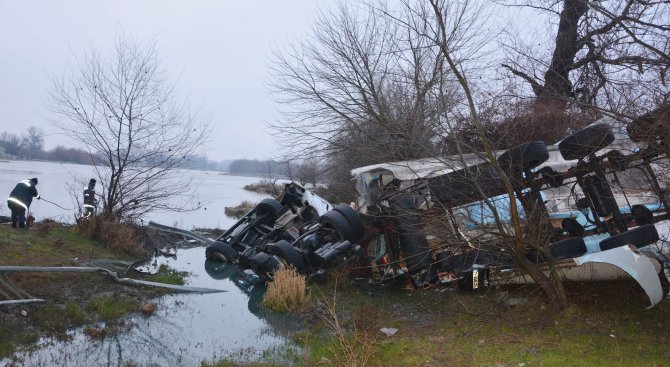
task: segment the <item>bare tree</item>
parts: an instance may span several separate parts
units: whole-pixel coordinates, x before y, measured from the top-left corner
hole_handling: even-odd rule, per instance
[[[342,1],[333,11],[322,14],[313,26],[311,37],[296,42],[286,51],[276,53],[272,67],[274,75],[271,87],[284,107],[283,118],[270,124],[290,152],[327,162],[337,162],[331,168],[352,167],[386,161],[420,158],[429,154],[440,140],[438,131],[441,127],[439,109],[454,92],[453,83],[445,83],[441,76],[444,60],[440,53],[423,38],[381,15],[385,4],[380,2],[380,8],[369,6],[350,6]]]
[[[19,157],[23,148],[24,141],[18,135],[7,132],[3,132],[0,136],[0,141],[5,151],[5,153],[11,157]]]
[[[22,149],[25,153],[26,156],[34,158],[39,157],[43,153],[44,141],[44,132],[40,129],[33,126],[28,128],[27,133],[23,136],[22,141],[23,139]]]
[[[177,101],[174,84],[170,83],[161,67],[155,41],[143,42],[118,39],[111,57],[106,57],[92,49],[79,63],[78,68],[66,77],[53,80],[51,112],[55,113],[53,123],[70,137],[84,145],[92,156],[96,156],[96,168],[102,184],[102,214],[117,219],[136,219],[147,212],[159,210],[180,211],[198,208],[198,201],[194,199],[194,183],[179,170],[204,142],[207,133],[206,124],[199,122],[189,110],[187,105]]]
[[[509,54],[508,61],[502,65],[514,75],[525,81],[531,88],[536,99],[536,109],[566,110],[570,103],[580,106],[592,106],[621,113],[636,114],[668,100],[667,72],[670,67],[670,3],[663,1],[644,1],[636,0],[614,1],[567,0],[537,1],[511,0],[507,4],[539,12],[539,20],[551,22],[550,30],[556,37],[552,40],[539,40],[532,37],[527,43],[514,35],[503,45]],[[545,53],[546,41],[552,42],[549,54]]]
[[[561,308],[567,306],[567,298],[562,286],[562,280],[554,270],[547,276],[538,265],[528,260],[525,255],[528,248],[532,247],[548,256],[543,246],[548,237],[541,220],[533,220],[538,216],[537,209],[525,201],[516,180],[517,172],[510,167],[505,167],[499,162],[495,147],[489,139],[480,114],[480,105],[477,101],[476,85],[470,82],[469,75],[470,57],[465,57],[452,34],[461,34],[461,38],[473,40],[472,35],[480,34],[483,26],[481,15],[484,11],[484,3],[476,0],[467,1],[431,0],[427,3],[419,1],[404,0],[403,4],[413,15],[410,22],[403,22],[407,27],[431,30],[422,34],[436,46],[444,58],[446,71],[455,77],[462,91],[469,121],[481,143],[482,152],[463,141],[453,140],[461,159],[457,164],[462,172],[460,182],[464,189],[473,199],[478,197],[487,208],[493,224],[485,228],[489,237],[495,238],[489,245],[504,249],[511,253],[515,263],[532,277],[535,282],[543,289],[554,307]],[[431,189],[435,196],[438,205],[443,206],[447,215],[452,214],[453,206],[440,196],[451,196],[450,192],[458,190],[452,183],[442,184],[438,180]],[[484,161],[485,165],[471,166],[466,159],[466,154],[477,156]],[[506,197],[504,210],[494,203],[494,196],[499,198],[502,193]],[[517,202],[519,198],[526,211],[526,221],[522,215],[522,211]],[[440,195],[439,190],[447,190],[445,195]],[[446,114],[450,111],[444,108],[442,112]],[[448,125],[450,119],[444,118]]]

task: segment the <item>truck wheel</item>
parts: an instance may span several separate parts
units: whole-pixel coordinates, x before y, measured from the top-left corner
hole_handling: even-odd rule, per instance
[[[335,205],[334,210],[338,212],[346,219],[352,230],[354,236],[355,241],[350,240],[350,242],[355,243],[359,241],[363,236],[365,232],[365,229],[359,213],[348,205],[343,203]]]
[[[333,229],[336,233],[340,241],[347,240],[353,243],[357,242],[356,240],[360,239],[355,236],[354,232],[345,217],[338,211],[334,210],[330,210],[324,214],[320,217],[319,222],[322,226]]]
[[[574,218],[566,218],[562,220],[561,225],[562,229],[566,232],[572,237],[583,237],[585,232],[584,227]]]
[[[652,212],[647,207],[643,205],[638,204],[631,207],[631,212],[636,222],[639,226],[650,224],[653,222],[653,218],[654,216]]]
[[[611,144],[614,140],[614,135],[611,126],[606,124],[599,124],[590,126],[578,131],[562,140],[558,145],[560,153],[565,160],[570,160],[581,159]]]
[[[232,263],[236,261],[238,257],[238,252],[229,245],[229,244],[221,242],[222,243],[215,243],[211,245],[206,248],[206,258],[210,260],[226,262]]]
[[[627,231],[605,239],[600,242],[600,249],[603,251],[630,244],[634,245],[639,248],[652,244],[659,240],[659,235],[654,225],[652,224],[647,224]]]
[[[532,141],[515,146],[502,153],[498,159],[498,161],[503,168],[515,171],[519,170],[523,171],[527,171],[540,165],[549,159],[549,153],[546,144],[541,141]]]
[[[264,282],[268,282],[273,280],[275,271],[281,268],[281,264],[279,264],[277,260],[265,253],[259,252],[250,257],[247,261],[249,267],[253,270],[255,274],[259,276]]]
[[[256,205],[255,209],[258,216],[267,215],[271,215],[269,216],[275,217],[283,207],[276,199],[266,198]]]
[[[575,237],[552,243],[547,246],[550,253],[553,259],[558,260],[566,259],[575,257],[583,255],[587,250],[584,240],[580,237]]]
[[[304,269],[305,265],[302,254],[286,240],[281,240],[274,243],[270,243],[265,246],[265,251],[269,254],[277,256],[286,261],[287,264],[292,266],[299,271]]]

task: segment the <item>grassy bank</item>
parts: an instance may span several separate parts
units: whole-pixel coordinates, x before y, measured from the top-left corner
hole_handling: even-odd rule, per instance
[[[293,365],[306,366],[665,366],[670,365],[670,302],[666,300],[648,311],[648,298],[635,282],[626,281],[567,284],[572,304],[566,311],[553,311],[533,288],[505,288],[514,297],[525,299],[527,303],[510,307],[496,301],[497,289],[479,293],[463,293],[451,289],[437,288],[416,292],[394,291],[380,287],[354,286],[341,281],[334,298],[334,284],[312,286],[313,306],[305,313],[310,329],[293,335],[293,341],[304,348],[304,353],[294,353]],[[248,366],[278,366],[276,360],[270,357]],[[239,366],[234,360],[223,360],[206,366]],[[394,328],[398,331],[390,337],[382,333],[380,328]]]
[[[339,292],[337,299],[337,313],[342,330],[331,328],[328,332],[302,336],[310,350],[310,359],[304,364],[391,366],[662,366],[670,364],[670,302],[666,301],[647,311],[648,300],[642,290],[632,281],[568,284],[572,305],[565,311],[555,312],[531,289],[507,289],[515,292],[514,296],[528,299],[527,303],[510,308],[496,302],[494,291],[477,294],[459,293],[453,290],[436,289],[419,292],[381,292],[351,288]],[[399,329],[393,336],[387,336],[379,331],[382,327]],[[325,318],[326,324],[332,324],[332,318]],[[369,357],[368,364],[358,363]]]
[[[107,276],[96,273],[6,273],[7,278],[33,297],[44,299],[45,303],[8,306],[0,306],[0,359],[10,355],[20,346],[30,344],[42,336],[65,337],[68,328],[104,321],[113,329],[115,320],[130,313],[145,312],[150,299],[164,292],[156,289],[127,286],[117,283]],[[73,226],[66,226],[51,222],[37,224],[28,230],[14,229],[6,225],[0,225],[0,265],[49,266],[82,266],[90,259],[113,259],[130,260],[134,259],[100,242],[88,239]],[[183,285],[183,275],[168,268],[162,268],[160,273],[150,280]],[[89,336],[104,335],[105,330],[97,330]]]

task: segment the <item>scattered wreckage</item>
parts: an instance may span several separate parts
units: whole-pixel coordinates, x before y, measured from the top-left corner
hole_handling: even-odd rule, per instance
[[[485,288],[492,282],[502,284],[530,282],[530,277],[517,269],[510,255],[500,243],[502,236],[491,235],[490,228],[508,229],[510,200],[497,170],[482,153],[472,153],[445,157],[371,165],[352,170],[358,194],[355,210],[347,204],[333,205],[296,183],[288,183],[279,199],[265,199],[216,240],[207,240],[206,256],[207,260],[234,263],[251,270],[264,281],[271,280],[275,270],[291,266],[311,278],[321,278],[331,269],[342,268],[381,282],[413,287],[424,287],[432,284],[457,282],[462,289]],[[547,268],[550,261],[565,280],[595,280],[631,276],[641,285],[655,306],[663,297],[659,274],[670,253],[666,240],[669,233],[667,182],[658,178],[667,176],[668,160],[662,145],[663,133],[641,134],[641,130],[656,132],[647,115],[629,124],[626,132],[614,119],[604,118],[550,146],[540,141],[529,142],[495,154],[496,159],[513,184],[522,221],[537,220],[536,226],[544,232],[544,251],[528,248],[527,259]]]

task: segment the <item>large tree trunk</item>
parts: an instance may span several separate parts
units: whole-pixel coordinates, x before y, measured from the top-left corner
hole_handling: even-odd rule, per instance
[[[576,55],[580,48],[578,41],[578,24],[581,17],[584,16],[588,8],[588,0],[564,0],[563,8],[556,38],[554,51],[550,65],[544,76],[544,87],[538,90],[536,104],[537,110],[545,110],[561,111],[565,109],[568,99],[573,95],[572,84],[569,79],[569,72],[571,71]]]

